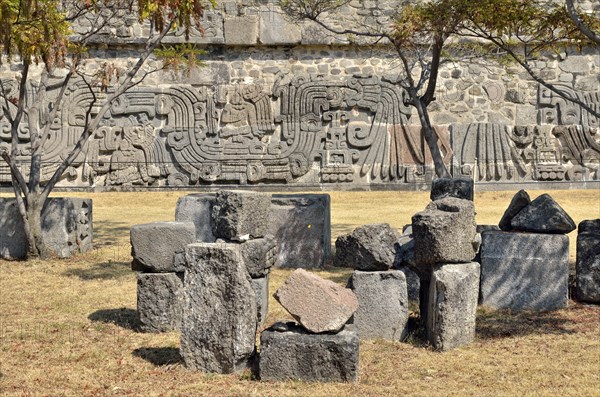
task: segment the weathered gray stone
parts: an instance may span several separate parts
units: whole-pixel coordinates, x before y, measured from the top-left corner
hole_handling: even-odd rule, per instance
[[[193,222],[196,229],[196,240],[200,242],[215,242],[216,238],[213,233],[211,223],[211,214],[212,208],[216,199],[214,194],[193,194],[179,198],[176,207],[175,220],[179,222]]]
[[[82,253],[93,249],[92,200],[75,198],[50,198],[47,205],[42,214],[42,232],[44,241],[47,248],[61,258],[66,258],[77,252]],[[27,239],[23,228],[23,224],[14,199],[10,198],[0,198],[0,257],[4,259],[17,259],[25,257]]]
[[[461,264],[438,264],[433,268],[430,285],[427,319],[427,331],[428,339],[436,349],[444,351],[467,344],[475,339],[476,313],[479,289],[480,265],[475,262]]]
[[[259,29],[259,20],[257,15],[246,15],[245,16],[227,17],[224,21],[224,37],[226,45],[257,45]]]
[[[183,273],[137,273],[137,308],[141,326],[141,330],[145,332],[163,332],[175,330],[179,330],[181,326],[182,316],[182,301]]]
[[[356,295],[359,304],[357,310],[350,321],[360,338],[365,340],[374,339],[401,340],[406,336],[408,316],[408,299],[406,277],[402,271],[398,270],[366,272],[355,270],[350,278],[348,285]]]
[[[600,303],[600,218],[593,220],[584,220],[579,224],[577,240],[576,263],[576,276],[577,298],[582,301],[592,303]]]
[[[184,252],[187,245],[196,241],[196,234],[193,222],[156,222],[145,224],[133,225],[130,230],[130,235],[132,250],[132,269],[136,271],[155,272],[180,272],[184,271],[183,264],[181,261],[175,261],[175,254]]]
[[[274,294],[275,299],[303,326],[308,330],[315,333],[328,332],[337,332],[342,328],[358,308],[358,300],[352,291],[333,282],[322,278],[303,269],[297,269],[292,273],[281,287]]]
[[[349,267],[354,269],[367,271],[372,270],[389,270],[394,264],[397,252],[400,246],[399,242],[401,235],[387,224],[373,224],[371,225],[366,225],[356,228],[351,234],[343,235],[337,238],[336,243],[336,251],[334,259],[334,265],[340,267]]]
[[[430,198],[433,201],[448,197],[453,197],[473,201],[474,195],[474,181],[469,178],[438,178],[433,180],[431,189]]]
[[[529,205],[517,213],[511,220],[511,227],[515,230],[537,233],[568,233],[576,229],[576,225],[573,220],[551,196],[547,194],[543,194],[532,201]]]
[[[416,214],[412,217],[415,263],[419,266],[425,266],[437,263],[451,263],[470,262],[475,256],[477,247],[475,213],[472,201],[449,197],[431,202],[424,211]]]
[[[252,278],[252,285],[254,289],[256,298],[257,310],[257,327],[262,326],[266,320],[268,313],[269,291],[268,284],[269,280],[269,276],[267,275],[260,278]]]
[[[489,231],[482,234],[483,239],[481,250],[481,283],[480,304],[496,308],[504,308],[514,310],[552,310],[566,307],[568,299],[568,278],[569,240],[567,236],[555,234],[541,234],[495,231]]]
[[[187,264],[184,283],[183,315],[180,352],[187,367],[207,372],[230,373],[246,368],[255,348],[255,335],[257,324],[257,315],[256,294],[245,266],[240,258],[239,246],[234,244],[218,244],[196,243],[188,246],[186,250]]]
[[[402,266],[396,269],[403,272],[405,276],[407,285],[407,292],[409,301],[412,301],[418,303],[420,298],[420,279],[417,273],[408,267]]]
[[[266,45],[271,45],[294,44],[300,43],[302,37],[300,26],[292,21],[278,8],[269,5],[260,7],[260,43]]]
[[[528,194],[525,190],[519,190],[513,197],[508,207],[504,213],[498,225],[501,230],[507,231],[512,230],[511,221],[519,212],[530,204],[531,200]]]
[[[232,240],[242,240],[252,238],[257,238],[265,236],[268,232],[269,214],[271,199],[271,194],[243,191],[219,191],[216,195],[216,199],[212,211],[211,221],[213,233],[217,238],[222,238]]]
[[[336,334],[310,334],[298,326],[279,324],[262,332],[260,340],[261,351],[260,353],[259,372],[260,379],[264,381],[274,381],[299,380],[311,382],[357,382],[359,374],[359,339],[356,333],[344,330]]]
[[[266,235],[265,237],[246,241],[240,244],[240,251],[242,259],[249,273],[252,278],[260,278],[268,275],[275,262],[275,258],[277,245],[275,238],[271,235]]]
[[[321,268],[330,257],[331,243],[330,196],[326,194],[276,194],[272,196],[269,223],[269,233],[275,235],[278,245],[278,255],[275,266],[287,268]]]

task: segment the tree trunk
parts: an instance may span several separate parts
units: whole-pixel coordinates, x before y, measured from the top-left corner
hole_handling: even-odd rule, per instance
[[[432,126],[426,106],[421,101],[415,93],[413,104],[417,110],[424,137],[431,152],[437,178],[448,178],[450,175],[446,166],[443,161],[443,157],[439,148],[437,136]]]
[[[27,207],[26,211],[27,219],[23,219],[24,225],[25,223],[29,226],[25,228],[25,233],[27,237],[28,244],[27,253],[27,258],[33,258],[37,257],[42,258],[47,258],[49,254],[49,251],[45,244],[42,231],[42,212],[44,205],[44,200],[42,200],[39,193],[34,193],[30,193],[26,199],[27,203]]]

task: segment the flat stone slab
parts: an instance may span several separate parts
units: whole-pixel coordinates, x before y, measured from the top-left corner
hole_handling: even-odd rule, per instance
[[[406,336],[408,316],[408,298],[406,276],[402,271],[398,270],[366,272],[355,270],[350,278],[348,285],[356,295],[359,305],[351,320],[355,330],[361,339],[369,340],[376,339],[383,339],[399,341]]]
[[[543,194],[535,199],[527,206],[520,211],[511,219],[511,226],[513,230],[524,231],[536,233],[569,233],[577,228],[573,220],[551,196],[547,194]]]
[[[133,271],[156,272],[184,272],[184,267],[183,263],[175,258],[176,254],[184,252],[187,245],[196,241],[195,225],[191,222],[155,222],[146,224],[133,225],[130,230],[130,237],[133,258],[131,266]]]
[[[432,186],[430,194],[430,200],[435,201],[447,197],[453,197],[473,201],[474,197],[474,180],[467,178],[437,178],[432,181]]]
[[[430,283],[429,300],[427,315],[427,335],[434,348],[443,351],[448,350],[471,343],[475,339],[476,321],[476,313],[479,289],[480,265],[475,262],[462,264],[438,264],[433,269]]]
[[[165,332],[181,329],[182,312],[183,273],[137,273],[137,309],[141,325],[141,330],[145,332]]]
[[[216,199],[215,194],[193,194],[178,198],[176,206],[175,220],[178,222],[193,222],[196,229],[196,241],[201,242],[215,242],[216,238],[213,233],[211,222],[211,211]]]
[[[61,258],[67,258],[76,253],[83,253],[93,249],[93,225],[92,212],[93,208],[91,199],[69,198],[50,198],[46,207],[42,214],[42,234],[47,248]],[[15,199],[9,198],[0,198],[0,258],[5,259],[20,259],[25,257],[27,240],[23,227],[23,223],[17,208]]]
[[[359,370],[359,339],[356,333],[344,330],[335,334],[312,334],[298,326],[284,325],[280,323],[262,332],[260,340],[261,351],[260,353],[259,372],[260,379],[264,381],[276,381],[299,380],[309,382],[358,382]]]
[[[585,220],[580,223],[578,229],[576,259],[576,278],[577,298],[582,301],[590,303],[600,303],[600,218],[593,220]]]
[[[265,236],[268,231],[269,214],[271,199],[271,194],[243,191],[234,191],[224,190],[216,193],[216,199],[212,209],[211,222],[213,234],[218,238],[238,241],[242,241],[253,238],[259,238]]]
[[[180,351],[186,367],[206,372],[221,373],[230,373],[242,370],[248,367],[249,361],[254,352],[257,321],[257,307],[255,290],[244,264],[240,259],[239,246],[235,244],[227,244],[193,243],[186,248],[186,264],[183,299],[183,318],[181,330],[181,344]]]
[[[367,271],[386,270],[390,269],[394,264],[400,245],[401,234],[387,224],[376,224],[366,225],[356,228],[352,233],[338,237],[335,244],[336,250],[334,261],[334,266],[343,267],[349,267],[354,269]]]
[[[530,195],[524,190],[519,190],[513,197],[508,207],[504,213],[498,225],[501,230],[508,231],[512,230],[511,221],[517,214],[531,203]]]
[[[495,231],[487,231],[482,234],[480,304],[496,308],[516,310],[553,310],[567,307],[568,298],[569,246],[569,240],[567,236],[558,234],[541,234]]]
[[[358,308],[358,300],[352,291],[333,282],[320,277],[303,269],[297,269],[292,273],[281,287],[274,294],[275,299],[303,326],[308,330],[315,333],[328,332],[337,332],[342,328]]]

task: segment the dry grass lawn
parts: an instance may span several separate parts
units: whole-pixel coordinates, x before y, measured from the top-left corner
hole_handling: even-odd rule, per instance
[[[135,275],[130,269],[129,227],[133,224],[173,219],[176,200],[183,192],[167,193],[116,193],[78,194],[94,198],[95,251],[69,260],[14,262],[0,261],[0,396],[387,396],[600,396],[600,307],[570,302],[569,309],[546,313],[511,313],[480,308],[478,315],[477,340],[468,346],[443,353],[435,352],[414,337],[410,344],[379,341],[362,343],[360,353],[360,382],[356,384],[323,384],[258,382],[250,379],[249,373],[224,376],[204,374],[184,369],[178,353],[178,333],[146,334],[137,332]],[[398,228],[410,222],[411,215],[423,209],[428,201],[428,193],[390,192],[332,192],[331,196],[333,237],[366,223],[387,222]],[[584,219],[600,218],[600,191],[550,191],[577,223]],[[476,193],[475,202],[479,224],[497,223],[514,192]],[[327,269],[318,274],[344,284],[349,270]],[[282,308],[271,298],[268,323],[287,317]],[[282,283],[289,271],[275,270],[271,279],[272,291]],[[574,262],[574,232],[571,236],[571,258]]]

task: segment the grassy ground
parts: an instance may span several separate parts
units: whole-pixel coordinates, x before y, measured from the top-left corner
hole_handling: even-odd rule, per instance
[[[133,224],[173,219],[176,199],[186,193],[105,193],[84,195],[94,199],[95,251],[64,261],[0,262],[0,396],[169,396],[174,395],[239,396],[401,396],[600,396],[600,307],[570,302],[569,309],[546,313],[511,313],[480,308],[477,321],[477,339],[471,345],[443,353],[436,353],[413,337],[413,343],[363,342],[360,351],[360,382],[356,384],[322,384],[257,382],[250,380],[248,373],[225,376],[204,374],[186,370],[181,363],[178,351],[179,338],[176,332],[158,335],[137,333],[135,275],[130,270],[129,226]],[[331,194],[333,237],[366,223],[387,222],[398,228],[410,222],[411,215],[423,209],[428,201],[427,193],[387,192],[335,192]],[[600,218],[600,191],[562,191],[550,193],[576,220]],[[514,192],[476,193],[475,203],[480,224],[497,223]],[[318,274],[344,284],[350,271],[328,268]],[[267,324],[287,316],[272,298]],[[282,283],[290,271],[274,270],[271,280],[272,291]],[[574,232],[571,236],[571,259],[574,260]]]

